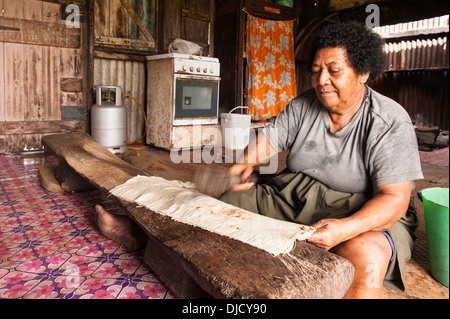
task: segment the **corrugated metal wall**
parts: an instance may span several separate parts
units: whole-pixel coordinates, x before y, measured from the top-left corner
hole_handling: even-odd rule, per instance
[[[397,43],[393,42],[386,44],[386,50],[388,53],[388,70],[412,70],[448,67],[447,37],[439,37],[437,38],[428,39],[406,40]]]
[[[145,77],[145,63],[143,62],[96,58],[94,60],[94,85],[111,85],[122,87],[123,97],[132,96],[139,100],[145,111],[145,98],[146,94]],[[142,136],[145,132],[143,115],[140,107],[137,102],[132,99],[124,98],[123,103],[127,108],[128,118],[128,142],[134,141]]]
[[[386,72],[375,81],[372,86],[375,90],[393,99],[402,105],[406,109],[415,125],[419,127],[430,127],[437,126],[441,129],[445,130],[449,130],[449,96],[448,89],[449,85],[448,70],[420,70],[416,71],[400,71]]]
[[[448,68],[448,61],[447,38],[449,23],[449,14],[444,16],[412,22],[374,28],[374,31],[380,34],[386,41],[385,50],[388,56],[388,70],[411,70],[437,68]]]
[[[436,126],[444,130],[449,130],[449,98],[448,89],[449,83],[448,74],[449,60],[447,44],[447,39],[449,20],[449,15],[441,17],[383,27],[375,28],[376,32],[386,39],[385,49],[387,56],[387,71],[372,84],[373,88],[379,92],[394,99],[405,107],[415,125],[419,127],[431,127]]]

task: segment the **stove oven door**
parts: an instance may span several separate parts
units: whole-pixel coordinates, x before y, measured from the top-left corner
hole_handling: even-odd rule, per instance
[[[174,81],[174,96],[174,112],[173,125],[195,125],[218,124],[218,112],[219,90],[220,77],[198,76],[194,76],[182,74],[175,74]]]

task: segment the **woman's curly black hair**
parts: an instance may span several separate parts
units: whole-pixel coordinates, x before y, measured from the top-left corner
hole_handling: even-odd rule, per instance
[[[357,74],[364,74],[370,72],[368,83],[372,81],[377,77],[384,72],[386,63],[386,57],[383,50],[384,42],[380,36],[362,24],[354,21],[351,21],[342,23],[327,25],[321,29],[315,38],[312,44],[312,48],[310,60],[310,67],[317,51],[322,48],[335,47],[340,47],[346,49],[349,65],[355,69]]]

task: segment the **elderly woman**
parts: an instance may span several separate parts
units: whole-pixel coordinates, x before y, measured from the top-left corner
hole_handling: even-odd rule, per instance
[[[381,38],[364,26],[353,22],[328,26],[322,30],[314,42],[311,66],[313,88],[291,101],[277,117],[249,146],[245,152],[243,163],[232,165],[229,174],[241,175],[244,182],[222,195],[219,199],[254,212],[275,218],[313,226],[316,230],[308,242],[347,258],[355,267],[354,281],[347,293],[347,298],[380,298],[383,284],[404,290],[403,280],[405,269],[405,261],[410,258],[415,238],[414,231],[417,225],[417,218],[411,197],[413,180],[423,178],[421,169],[416,136],[410,119],[406,111],[397,103],[372,90],[367,84],[383,71],[384,59]],[[145,243],[146,235],[126,216],[115,216],[96,205],[96,220],[103,234],[131,249],[137,249]],[[287,160],[287,170],[276,176],[266,183],[256,185],[248,181],[255,166],[282,150],[290,150]]]
[[[272,123],[268,125],[246,150],[243,163],[233,165],[228,173],[242,175],[244,182],[219,198],[224,201],[254,212],[276,218],[314,226],[316,230],[308,242],[340,255],[352,262],[355,268],[354,281],[345,297],[354,298],[380,298],[383,284],[404,289],[403,281],[405,262],[411,256],[417,219],[411,198],[413,180],[422,178],[417,142],[412,123],[406,111],[397,103],[371,89],[367,84],[382,72],[385,61],[381,38],[363,25],[353,22],[328,26],[315,38],[311,67],[313,88],[291,101]],[[282,150],[289,150],[286,171],[264,184],[256,185],[247,181],[254,167]],[[257,158],[257,163],[250,163],[252,158]]]

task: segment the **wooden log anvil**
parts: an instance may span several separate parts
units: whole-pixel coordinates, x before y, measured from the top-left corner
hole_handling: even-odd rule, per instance
[[[352,283],[354,270],[353,265],[346,259],[316,247],[304,241],[298,241],[291,253],[274,256],[262,250],[236,240],[186,224],[181,223],[143,207],[123,200],[117,199],[128,214],[148,235],[148,241],[145,250],[145,261],[156,274],[178,298],[196,298],[200,297],[265,299],[272,298],[284,299],[293,298],[342,298]],[[138,175],[150,175],[144,171],[124,161],[93,140],[87,133],[66,133],[62,134],[43,136],[42,143],[47,151],[57,156],[60,162],[69,166],[93,186],[107,193],[115,187]]]

